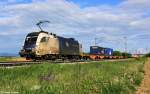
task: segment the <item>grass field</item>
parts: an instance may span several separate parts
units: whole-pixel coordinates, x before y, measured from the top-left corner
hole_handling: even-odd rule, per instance
[[[6,62],[19,61],[26,61],[26,59],[25,58],[17,57],[0,57],[0,62]]]
[[[143,67],[144,61],[142,60],[131,60],[133,61],[119,62],[105,62],[101,63],[97,62],[98,63],[78,64],[49,64],[33,65],[25,67],[9,68],[0,68],[0,93],[4,93],[5,92],[13,94],[13,93],[26,94],[134,94],[137,87],[141,82],[143,75]]]

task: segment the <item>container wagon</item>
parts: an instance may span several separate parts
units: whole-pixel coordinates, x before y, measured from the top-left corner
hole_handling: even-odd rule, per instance
[[[90,49],[90,59],[94,60],[103,59],[104,59],[104,48],[103,47],[95,46],[91,46]]]

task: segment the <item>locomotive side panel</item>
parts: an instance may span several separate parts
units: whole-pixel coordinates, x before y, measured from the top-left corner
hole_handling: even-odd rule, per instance
[[[60,54],[65,55],[80,55],[80,52],[79,43],[73,39],[72,38],[68,38],[58,37],[59,43],[59,48]]]
[[[82,44],[79,44],[79,51],[80,55],[83,54]]]
[[[59,54],[59,44],[57,43],[59,43],[57,38],[56,38],[52,35],[46,34],[42,34],[39,36],[39,40],[37,44],[38,46],[39,44],[37,51],[37,55],[41,55],[54,54]]]
[[[47,51],[48,47],[47,49],[48,37],[49,37],[48,34],[44,33],[40,33],[38,37],[36,45],[37,45],[36,48],[36,54],[37,56],[41,56],[47,54],[47,53],[48,49]]]
[[[59,54],[59,42],[57,38],[49,38],[49,40],[47,46],[48,50],[47,48],[48,51],[48,54]]]

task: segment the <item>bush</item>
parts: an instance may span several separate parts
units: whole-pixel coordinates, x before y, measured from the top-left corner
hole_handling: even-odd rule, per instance
[[[149,53],[144,56],[146,57],[150,57],[150,53]]]

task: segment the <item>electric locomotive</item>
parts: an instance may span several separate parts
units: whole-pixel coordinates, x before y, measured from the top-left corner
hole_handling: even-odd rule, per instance
[[[26,57],[28,59],[52,59],[50,60],[57,59],[80,59],[80,55],[82,47],[81,46],[78,41],[73,38],[66,38],[58,36],[55,35],[57,34],[50,33],[43,31],[39,31],[41,32],[33,32],[28,34],[25,39],[24,44],[20,52],[19,53],[21,57]]]

